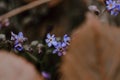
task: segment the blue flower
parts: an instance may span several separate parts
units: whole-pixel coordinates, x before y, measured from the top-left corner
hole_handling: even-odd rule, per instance
[[[65,44],[68,45],[70,44],[70,38],[66,33],[63,38],[63,42],[67,43]]]
[[[66,44],[63,42],[64,43],[58,42],[57,46],[55,46],[55,50],[53,50],[53,54],[57,53],[59,57],[60,56],[65,55],[66,51]]]
[[[50,35],[48,32],[47,37],[47,39],[45,40],[49,47],[54,46],[58,45],[57,44],[57,42],[55,36],[56,35]]]
[[[15,43],[22,43],[26,40],[28,39],[24,37],[22,32],[19,32],[18,35],[17,35],[12,32],[11,33],[11,40],[15,41]]]
[[[120,5],[116,5],[116,7],[111,10],[110,13],[112,15],[117,16],[119,14],[120,10]]]
[[[109,10],[110,10],[116,7],[116,2],[111,0],[106,0],[107,8]]]
[[[18,43],[19,44],[15,44],[14,47],[15,50],[22,51],[23,49],[23,48],[22,44]]]
[[[22,32],[19,32],[18,35],[17,35],[12,32],[11,33],[11,40],[15,41],[14,42],[14,49],[20,51],[24,50],[23,49],[22,43],[26,40],[28,39],[24,37]]]

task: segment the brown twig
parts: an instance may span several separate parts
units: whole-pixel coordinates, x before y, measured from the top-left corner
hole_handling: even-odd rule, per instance
[[[3,21],[6,19],[21,13],[27,10],[29,10],[42,4],[45,3],[49,2],[51,0],[36,0],[38,1],[34,1],[28,4],[21,7],[15,9],[1,16],[0,15],[0,20]]]

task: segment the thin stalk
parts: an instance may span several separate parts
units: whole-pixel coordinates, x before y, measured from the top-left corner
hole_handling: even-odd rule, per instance
[[[12,17],[23,12],[27,10],[29,10],[42,4],[45,3],[49,2],[51,0],[36,0],[38,1],[34,1],[28,4],[18,8],[14,9],[11,11],[1,16],[0,15],[0,20],[3,21],[8,18]]]

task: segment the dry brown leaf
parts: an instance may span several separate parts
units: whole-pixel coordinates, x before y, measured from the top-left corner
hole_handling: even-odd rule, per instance
[[[71,44],[68,51],[66,56],[64,56],[63,60],[63,64],[61,68],[63,75],[61,79],[62,80],[120,80],[120,57],[120,29],[119,29],[115,27],[111,27],[107,25],[101,24],[97,18],[91,15],[88,15],[87,17],[87,21],[78,29],[74,31],[72,37]]]
[[[27,61],[22,58],[12,54],[13,53],[11,53],[4,51],[0,51],[0,80],[43,80],[41,76],[39,75],[35,69],[32,64],[28,63]]]

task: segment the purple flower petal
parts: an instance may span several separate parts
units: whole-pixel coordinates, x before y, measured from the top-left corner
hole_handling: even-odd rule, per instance
[[[50,38],[51,37],[49,32],[47,35],[47,38]]]
[[[51,75],[48,73],[44,71],[41,72],[41,73],[44,78],[49,79],[51,78]]]
[[[64,47],[68,46],[67,45],[64,41],[61,46]]]
[[[51,47],[53,45],[50,43],[48,43],[48,46]]]
[[[54,45],[52,46],[57,46],[57,42],[55,41],[54,40],[52,44]]]
[[[62,56],[62,52],[61,54],[59,51],[58,56]]]
[[[53,49],[53,54],[57,53],[58,50],[56,48],[54,51]]]
[[[49,41],[48,39],[45,40],[47,44]]]
[[[54,34],[50,37],[54,38],[56,36]]]
[[[11,33],[11,40],[16,40],[17,39],[17,35],[12,32]]]
[[[22,51],[23,50],[23,46],[20,44],[15,44],[14,48],[19,51]]]
[[[21,32],[19,32],[18,35],[18,37],[23,37],[23,33]]]

